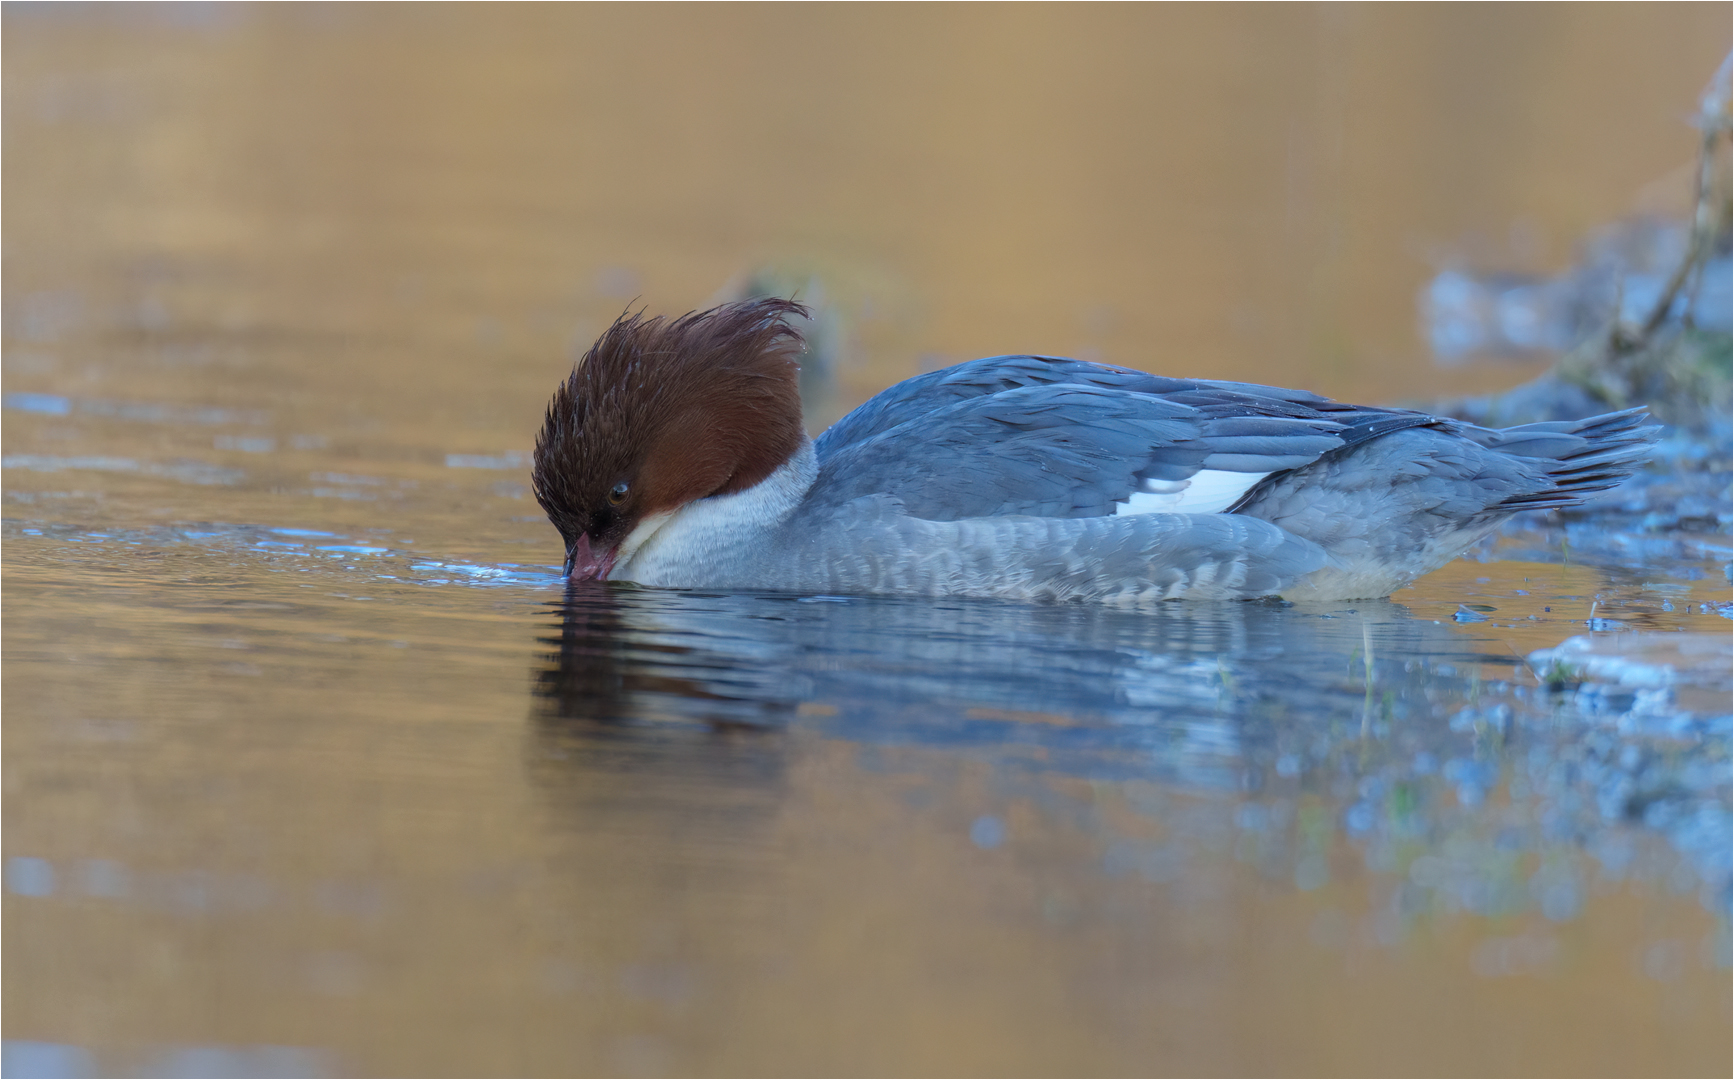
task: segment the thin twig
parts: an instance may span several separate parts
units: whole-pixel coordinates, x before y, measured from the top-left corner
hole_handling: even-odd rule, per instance
[[[1718,163],[1717,146],[1730,129],[1730,65],[1734,58],[1732,53],[1721,65],[1702,98],[1698,120],[1701,137],[1691,233],[1685,254],[1655,304],[1634,335],[1628,337],[1616,316],[1610,343],[1616,351],[1634,351],[1642,347],[1666,320],[1688,280],[1695,279],[1714,247],[1719,224],[1718,215],[1712,206],[1716,196],[1715,177]]]

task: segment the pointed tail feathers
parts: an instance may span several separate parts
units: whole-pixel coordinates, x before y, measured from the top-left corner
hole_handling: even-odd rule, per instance
[[[1662,428],[1654,425],[1645,426],[1648,411],[1640,407],[1574,421],[1534,423],[1500,430],[1474,429],[1464,433],[1483,445],[1514,456],[1544,463],[1545,474],[1552,486],[1537,492],[1508,497],[1499,504],[1517,511],[1574,506],[1596,493],[1610,489],[1642,468]]]

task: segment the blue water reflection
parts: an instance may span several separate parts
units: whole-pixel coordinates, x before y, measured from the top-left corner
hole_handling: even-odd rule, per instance
[[[1698,892],[1706,909],[1727,914],[1730,876],[1727,782],[1729,718],[1612,686],[1549,686],[1497,639],[1414,615],[1388,600],[1312,609],[1280,602],[1161,605],[1133,612],[1091,607],[866,599],[813,605],[795,597],[712,595],[575,584],[551,613],[559,630],[539,640],[554,648],[536,674],[540,737],[568,762],[602,747],[652,778],[665,766],[686,777],[706,766],[705,739],[727,731],[759,731],[764,768],[774,774],[776,733],[794,725],[860,746],[860,764],[874,769],[876,753],[913,746],[991,763],[998,787],[1083,822],[1093,813],[1053,782],[1064,777],[1120,786],[1138,813],[1165,826],[1167,839],[1151,844],[1097,820],[1105,873],[1174,882],[1194,861],[1227,852],[1307,891],[1332,880],[1331,850],[1346,843],[1373,876],[1395,940],[1416,916],[1463,911],[1498,917],[1533,909],[1554,922],[1575,917],[1591,880],[1644,879]],[[1003,820],[983,814],[969,830],[977,847],[994,848],[1007,839]]]

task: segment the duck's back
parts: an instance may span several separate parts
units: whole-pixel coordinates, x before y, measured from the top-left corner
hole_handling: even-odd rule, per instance
[[[1010,540],[1023,525],[1006,524],[977,538],[1014,548],[988,552],[1011,580],[1031,577],[1014,569],[1036,555],[1022,549],[1038,543],[1067,543],[1075,531],[1095,551],[1068,562],[1073,578],[1093,559],[1103,575],[1127,573],[1119,564],[1161,554],[1137,551],[1157,536],[1165,550],[1187,550],[1196,582],[1217,582],[1228,573],[1276,592],[1329,599],[1383,595],[1458,555],[1503,519],[1522,509],[1565,506],[1617,483],[1641,465],[1656,429],[1642,427],[1643,410],[1495,431],[1426,413],[1343,404],[1307,392],[1239,383],[1176,379],[1062,358],[1004,355],[910,379],[875,397],[822,434],[815,444],[819,473],[804,507],[809,520],[853,512],[874,523],[898,516],[930,523],[1009,518],[1046,520],[1044,539]],[[1281,565],[1248,572],[1259,550],[1282,551]],[[1232,516],[1245,524],[1228,530],[1199,516]],[[1268,522],[1291,540],[1279,544],[1261,531]],[[1202,585],[1181,582],[1164,595],[1184,595]],[[1122,520],[1172,515],[1163,523]],[[1083,519],[1122,519],[1081,528]],[[1125,583],[1097,583],[1111,595]]]
[[[1212,513],[1227,510],[1268,476],[1305,467],[1325,456],[1402,428],[1440,422],[1427,414],[1340,404],[1307,392],[1231,382],[1177,379],[1063,358],[1023,355],[986,358],[912,379],[886,390],[849,414],[815,440],[821,476],[813,494],[825,506],[876,493],[895,496],[910,515],[932,521],[1011,515],[1071,518],[1157,513]]]

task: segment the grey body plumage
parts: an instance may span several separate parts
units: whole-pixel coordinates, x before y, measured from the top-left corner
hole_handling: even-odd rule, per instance
[[[815,478],[777,527],[740,548],[690,560],[665,584],[860,594],[960,595],[1128,603],[1171,598],[1246,598],[1276,594],[1323,599],[1384,595],[1447,561],[1519,509],[1567,505],[1615,483],[1642,462],[1651,434],[1639,409],[1583,421],[1494,431],[1417,412],[1343,405],[1302,391],[1209,381],[1169,379],[1070,360],[1017,356],[988,358],[900,384],[849,414],[814,442]],[[1245,473],[1249,487],[1228,512],[1115,514],[1149,479],[1178,483],[1208,470]]]
[[[733,482],[710,495],[654,501],[619,527],[624,535],[602,564],[611,578],[662,586],[866,594],[957,595],[1128,603],[1180,597],[1230,599],[1277,595],[1331,600],[1383,596],[1447,562],[1517,511],[1572,506],[1640,469],[1658,429],[1644,426],[1643,410],[1496,431],[1420,412],[1342,404],[1308,392],[1230,382],[1168,378],[1070,359],[1023,355],[987,358],[911,379],[875,396],[752,484]],[[707,459],[686,453],[683,428],[673,424],[652,440],[665,467],[645,474],[660,484]],[[736,427],[721,430],[721,445],[753,446],[750,413]],[[549,450],[543,490],[559,491],[558,456]],[[699,396],[701,364],[683,368]],[[751,328],[757,324],[736,308],[727,314]],[[708,312],[687,323],[702,330]]]
[[[1322,548],[1268,523],[1243,516],[1162,514],[1121,517],[1062,518],[1021,515],[934,520],[911,516],[892,495],[869,495],[812,516],[803,507],[767,538],[753,565],[720,563],[708,584],[730,588],[761,588],[834,594],[956,595],[1027,600],[1132,603],[1181,597],[1231,599],[1271,595],[1308,572],[1329,565]]]

